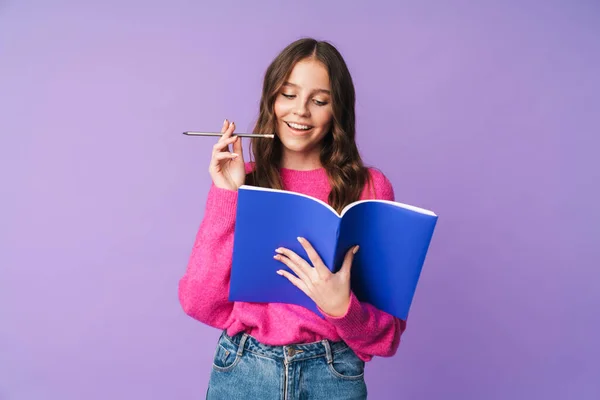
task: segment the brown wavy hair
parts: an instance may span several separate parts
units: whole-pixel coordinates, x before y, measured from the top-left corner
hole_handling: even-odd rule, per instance
[[[320,161],[328,176],[331,187],[327,202],[339,212],[348,204],[359,199],[366,184],[370,184],[370,175],[361,158],[355,142],[355,88],[348,67],[338,50],[330,43],[309,38],[303,38],[290,44],[272,61],[265,73],[258,118],[252,133],[276,133],[273,140],[251,139],[251,153],[254,157],[254,169],[246,176],[246,184],[268,188],[281,189],[280,165],[282,157],[282,144],[277,135],[277,123],[274,111],[274,102],[282,87],[297,62],[307,59],[319,60],[326,68],[330,79],[333,117],[331,129],[323,139],[320,155]]]

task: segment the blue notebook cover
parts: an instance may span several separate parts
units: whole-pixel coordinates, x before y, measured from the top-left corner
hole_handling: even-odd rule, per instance
[[[361,247],[354,258],[351,275],[351,287],[357,298],[401,319],[406,319],[409,311],[438,217],[431,211],[397,202],[381,200],[363,200],[350,204],[339,214],[326,203],[316,198],[293,192],[244,185],[239,188],[235,227],[229,298],[230,301],[297,304],[322,316],[313,301],[284,277],[275,273],[279,269],[285,269],[293,273],[287,266],[273,258],[277,247],[289,248],[310,263],[305,251],[297,240],[298,236],[306,238],[313,246],[325,264],[334,272],[338,271],[348,250],[356,243]]]

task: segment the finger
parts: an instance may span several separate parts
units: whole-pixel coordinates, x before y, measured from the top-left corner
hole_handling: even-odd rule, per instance
[[[227,142],[227,145],[225,145],[218,151],[229,151],[229,144],[233,143],[232,138],[232,134],[235,128],[235,124],[236,123],[232,122],[231,123],[227,122],[227,124],[226,128],[224,132],[222,132],[223,134],[217,142],[217,145],[223,144],[223,143]]]
[[[234,122],[230,122],[227,127],[223,133],[223,136],[219,139],[222,140],[226,140],[231,137],[235,129],[235,124]]]
[[[295,286],[304,292],[307,296],[311,297],[309,293],[308,287],[306,285],[303,281],[284,270],[278,270],[277,273],[278,274],[285,277],[286,278]]]
[[[233,151],[241,156],[243,156],[242,138],[237,136],[233,136],[238,140],[235,140],[233,143]]]
[[[221,133],[225,133],[227,129],[229,126],[229,121],[226,119],[225,119],[222,126],[221,131]]]
[[[325,265],[319,255],[309,241],[302,237],[298,237],[298,241],[300,242],[302,246],[305,250],[314,267],[318,273],[320,277],[325,277],[332,273]]]
[[[228,146],[232,143],[236,141],[237,137],[230,137],[230,138],[222,140],[220,139],[213,147],[213,157],[217,152],[229,151]]]
[[[228,159],[234,159],[238,157],[239,155],[234,153],[224,152],[219,152],[221,153],[217,153],[213,158],[213,161],[216,165],[220,161]]]
[[[340,271],[344,274],[350,274],[351,269],[354,258],[354,256],[360,247],[357,245],[349,249],[346,254],[341,268],[340,267]]]
[[[221,133],[223,134],[219,139],[217,142],[217,143],[222,142],[222,141],[227,139],[227,136],[226,138],[225,134],[229,128],[230,124],[230,122],[226,119],[225,119],[221,129]]]
[[[296,263],[286,256],[281,254],[277,254],[273,257],[277,260],[281,262],[287,266],[295,273],[297,277],[304,281],[306,283],[308,283],[312,281],[310,279],[307,275],[303,269],[299,267]]]
[[[276,252],[285,256],[290,259],[294,263],[295,263],[297,267],[301,269],[304,274],[308,275],[308,274],[313,267],[309,264],[301,257],[294,252],[286,248],[281,247],[277,249],[276,248]]]

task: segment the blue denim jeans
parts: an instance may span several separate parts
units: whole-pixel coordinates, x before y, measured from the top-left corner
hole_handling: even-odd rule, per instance
[[[332,342],[325,340],[317,342],[284,346],[271,346],[260,343],[254,338],[244,333],[229,337],[224,331],[218,342],[214,358],[207,394],[209,400],[225,399],[230,400],[298,400],[302,399],[313,400],[359,400],[366,399],[367,390],[364,378],[365,363],[343,342]]]

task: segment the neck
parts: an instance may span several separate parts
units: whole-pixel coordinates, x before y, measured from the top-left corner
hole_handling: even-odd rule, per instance
[[[318,148],[313,151],[309,152],[295,152],[287,150],[284,150],[282,157],[281,164],[281,168],[293,170],[313,170],[318,169],[323,167],[320,160],[320,152]]]

